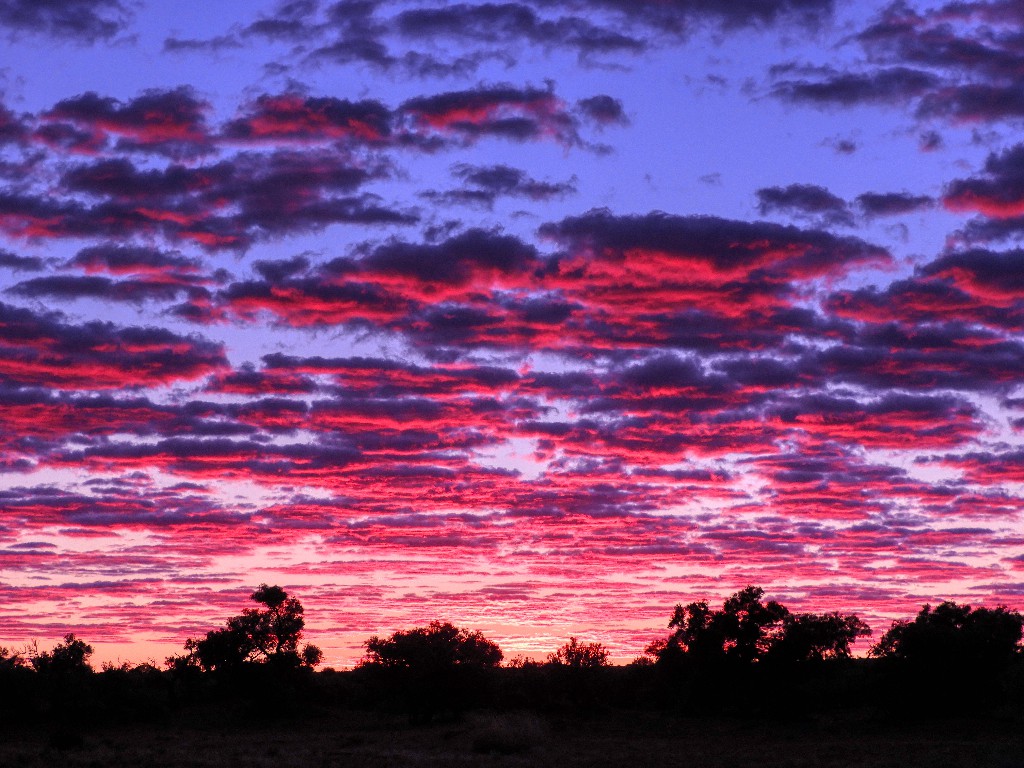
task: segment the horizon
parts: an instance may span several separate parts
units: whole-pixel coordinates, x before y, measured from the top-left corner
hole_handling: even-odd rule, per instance
[[[1024,10],[1012,0],[845,4],[827,0],[694,0],[326,1],[131,3],[113,0],[44,4],[15,0],[0,13],[0,339],[0,647],[50,646],[70,631],[93,646],[97,662],[162,660],[244,608],[256,584],[279,584],[306,607],[306,639],[324,649],[324,666],[354,666],[367,638],[441,620],[484,633],[507,654],[543,657],[571,637],[604,645],[623,664],[665,633],[674,606],[759,586],[794,611],[857,613],[875,632],[855,653],[925,604],[1024,607],[1024,144],[1016,136],[1024,116]]]

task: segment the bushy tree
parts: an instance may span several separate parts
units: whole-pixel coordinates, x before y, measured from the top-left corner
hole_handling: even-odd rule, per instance
[[[776,601],[761,602],[765,591],[758,587],[748,586],[725,600],[721,610],[712,610],[705,600],[677,606],[668,627],[675,630],[664,643],[651,649],[661,660],[684,655],[694,660],[709,662],[728,660],[744,663],[752,663],[763,657],[776,637],[781,633],[784,621],[789,614],[787,609]]]
[[[571,636],[568,642],[546,657],[548,664],[573,669],[589,669],[608,666],[609,651],[601,643],[580,643],[575,636]]]
[[[869,652],[883,661],[883,684],[889,688],[884,699],[901,714],[924,714],[983,711],[998,705],[1006,696],[1005,673],[1010,663],[1019,656],[1024,616],[1005,607],[973,609],[969,606],[946,601],[933,608],[926,604],[913,620],[895,622]]]
[[[11,670],[23,668],[27,662],[20,654],[5,647],[0,647],[0,673]]]
[[[360,665],[419,670],[442,670],[460,667],[472,667],[485,668],[498,666],[503,658],[500,648],[477,631],[473,632],[459,628],[447,622],[432,621],[425,627],[396,632],[386,639],[374,636],[365,642],[366,654]]]
[[[843,615],[837,612],[824,614],[790,614],[784,618],[781,634],[776,637],[769,648],[768,657],[780,661],[799,661],[849,658],[851,654],[851,645],[860,637],[871,635],[872,629],[855,615]]]
[[[429,722],[438,712],[462,710],[483,700],[490,678],[487,671],[500,665],[503,655],[499,647],[480,633],[459,628],[448,622],[432,621],[427,626],[397,632],[386,638],[374,636],[365,642],[366,654],[359,666],[360,672],[368,676],[376,696],[389,706],[395,706],[407,712],[413,721]]]
[[[58,644],[49,652],[31,651],[29,660],[32,667],[38,672],[45,674],[68,675],[89,673],[94,672],[87,659],[94,653],[93,647],[76,637],[72,632],[64,636],[63,642]]]
[[[720,610],[711,609],[705,600],[677,606],[668,627],[674,630],[668,638],[653,643],[647,652],[661,663],[679,662],[684,658],[692,662],[712,665],[727,662],[747,664],[769,659],[780,661],[847,658],[856,639],[871,633],[870,628],[855,615],[844,615],[836,612],[825,614],[793,614],[782,604],[773,600],[763,602],[764,590],[758,587],[748,586],[725,600]]]
[[[168,666],[175,668],[191,664],[197,665],[206,671],[234,669],[253,663],[270,663],[285,667],[314,666],[320,662],[322,654],[316,646],[308,645],[298,650],[304,626],[303,608],[297,599],[289,597],[281,587],[262,584],[250,597],[264,608],[243,609],[242,614],[228,619],[225,628],[209,631],[203,639],[190,638],[185,642],[186,656],[168,658]]]
[[[1020,613],[1001,606],[993,609],[977,608],[946,601],[933,608],[926,604],[913,621],[896,621],[870,651],[871,656],[899,659],[923,664],[962,663],[1002,664],[1019,652],[1024,618]]]

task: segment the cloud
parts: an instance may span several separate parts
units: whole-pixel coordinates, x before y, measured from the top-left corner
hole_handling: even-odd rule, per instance
[[[1017,144],[1001,152],[990,154],[986,160],[983,172],[977,176],[951,181],[944,190],[943,204],[952,211],[977,212],[994,219],[1011,219],[1024,215],[1024,144]]]
[[[400,107],[400,112],[417,131],[451,137],[468,143],[485,136],[491,136],[523,141],[547,138],[568,146],[580,145],[582,140],[578,133],[578,121],[555,94],[552,87],[542,89],[501,84],[408,99]]]
[[[89,92],[73,98],[62,100],[42,115],[43,119],[51,122],[51,131],[69,124],[90,137],[87,143],[97,146],[109,136],[118,137],[118,148],[124,151],[154,152],[172,157],[191,157],[211,151],[205,117],[210,105],[198,97],[189,86],[170,90],[150,90],[127,102]],[[84,138],[78,138],[74,144],[81,146],[87,142]]]
[[[28,130],[23,116],[19,116],[15,114],[8,108],[4,105],[0,103],[0,146],[11,144],[19,144],[25,141],[28,134]]]
[[[866,218],[901,215],[931,208],[935,205],[935,201],[932,197],[925,195],[915,195],[909,192],[885,193],[866,192],[857,196],[856,204]]]
[[[777,81],[772,88],[773,95],[786,101],[802,103],[810,103],[821,106],[853,106],[861,104],[881,104],[898,105],[905,104],[937,87],[942,81],[938,76],[925,71],[904,67],[893,67],[865,73],[826,71],[815,79],[790,79]]]
[[[542,226],[540,232],[567,245],[572,253],[612,265],[630,265],[650,278],[664,277],[663,262],[675,265],[673,273],[682,275],[678,268],[688,268],[681,282],[699,283],[705,280],[722,283],[740,276],[760,276],[771,282],[840,273],[867,263],[887,263],[890,257],[883,249],[856,238],[841,238],[820,230],[805,230],[764,222],[734,221],[711,216],[680,216],[657,212],[641,216],[616,216],[605,210],[596,210],[585,214]],[[633,254],[645,256],[644,262],[631,263]]]
[[[612,125],[629,125],[621,100],[602,94],[582,99],[577,102],[577,108],[580,114],[601,126]]]
[[[16,271],[40,271],[44,268],[44,263],[42,259],[38,257],[23,256],[4,250],[0,249],[0,268],[4,268]]]
[[[436,203],[478,205],[490,208],[499,197],[505,196],[526,198],[535,201],[543,201],[576,193],[575,180],[556,183],[539,181],[529,176],[526,172],[507,165],[478,166],[462,163],[452,167],[452,174],[464,182],[463,188],[441,192],[433,191],[422,192],[421,196]]]
[[[101,39],[108,39],[125,30],[129,17],[126,5],[118,0],[0,0],[0,24],[16,31],[47,35],[57,38],[66,38],[82,42],[94,42]]]
[[[301,142],[350,140],[362,143],[382,142],[391,136],[393,117],[390,109],[379,101],[365,100],[357,102],[331,97],[314,97],[293,93],[277,95],[262,95],[249,105],[242,116],[230,121],[224,126],[223,134],[227,139],[252,143],[265,142]]]
[[[156,276],[170,276],[191,274],[202,270],[201,262],[197,259],[185,256],[178,252],[169,252],[146,246],[135,246],[114,242],[109,242],[83,248],[68,262],[68,266],[76,267],[88,273],[106,272],[114,275],[129,274],[140,274]]]
[[[629,0],[597,0],[595,6],[608,8],[622,13],[631,21],[637,21],[674,32],[688,32],[692,26],[707,23],[717,24],[727,29],[748,26],[765,26],[785,21],[815,26],[828,20],[834,11],[833,0],[740,0],[728,3],[709,2],[705,0],[640,0],[636,2]]]
[[[115,281],[104,277],[92,276],[51,275],[27,280],[18,283],[7,291],[12,294],[32,298],[49,297],[68,300],[91,298],[108,301],[140,302],[150,300],[170,301],[176,298],[180,292],[186,290],[186,285],[148,280],[125,280]]]
[[[846,202],[823,187],[817,185],[801,184],[792,184],[786,187],[768,187],[757,190],[759,212],[763,215],[779,212],[786,213],[803,218],[809,217],[818,219],[827,225],[837,226],[854,226],[854,221]]]
[[[398,32],[408,38],[417,39],[453,38],[505,45],[511,39],[520,39],[547,46],[574,49],[582,55],[642,51],[646,46],[642,40],[609,27],[601,27],[579,16],[560,16],[556,18],[543,18],[535,9],[524,3],[488,3],[477,4],[458,3],[440,8],[415,8],[402,11],[395,17],[395,25]]]
[[[98,321],[78,325],[70,323],[59,313],[38,314],[26,309],[0,303],[0,378],[26,385],[43,385],[61,389],[102,389],[153,385],[198,378],[214,372],[227,364],[222,346],[195,336],[182,336],[161,328],[131,326],[121,327]]]
[[[1024,100],[1021,95],[1024,49],[1019,36],[1020,12],[1007,2],[957,2],[920,10],[902,2],[892,2],[852,39],[863,47],[868,64],[846,71],[829,68],[803,68],[805,77],[776,80],[772,94],[785,100],[827,106],[850,106],[869,103],[914,107],[913,115],[920,120],[940,119],[956,123],[1015,120],[1024,115]],[[801,69],[786,65],[772,70],[775,78]]]
[[[385,167],[366,168],[328,151],[321,153],[282,150],[270,153],[242,153],[210,165],[188,166],[174,163],[163,168],[146,168],[125,158],[103,159],[67,167],[59,182],[64,196],[0,193],[0,217],[8,235],[27,237],[104,237],[160,234],[172,242],[190,242],[208,249],[245,249],[255,241],[321,228],[333,223],[386,224],[407,224],[415,221],[415,214],[388,208],[379,198],[368,194],[351,194],[364,184],[387,174]]]

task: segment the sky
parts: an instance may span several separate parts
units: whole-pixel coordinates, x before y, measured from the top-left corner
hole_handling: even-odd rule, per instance
[[[324,0],[252,1],[0,0],[0,646],[50,645],[69,631],[95,645],[97,661],[157,661],[241,611],[259,583],[279,584],[306,606],[307,636],[338,669],[358,662],[365,639],[441,619],[484,632],[507,654],[541,657],[574,635],[627,662],[664,633],[675,603],[721,599],[751,583],[796,611],[853,611],[880,632],[930,601],[1024,607],[1024,142],[1024,4],[1014,1],[836,3],[831,0]]]

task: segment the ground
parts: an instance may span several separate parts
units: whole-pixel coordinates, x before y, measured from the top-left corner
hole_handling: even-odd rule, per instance
[[[663,713],[609,712],[582,718],[546,717],[528,713],[476,713],[446,722],[414,726],[401,717],[339,711],[302,721],[261,726],[216,723],[216,717],[200,722],[104,728],[83,733],[42,728],[21,728],[0,734],[0,767],[63,766],[70,768],[324,768],[347,766],[374,768],[433,766],[554,766],[558,768],[616,766],[667,766],[691,768],[794,768],[826,766],[867,768],[960,767],[1024,768],[1024,732],[1016,719],[962,719],[894,724],[871,716],[813,719],[785,722],[683,717]]]

